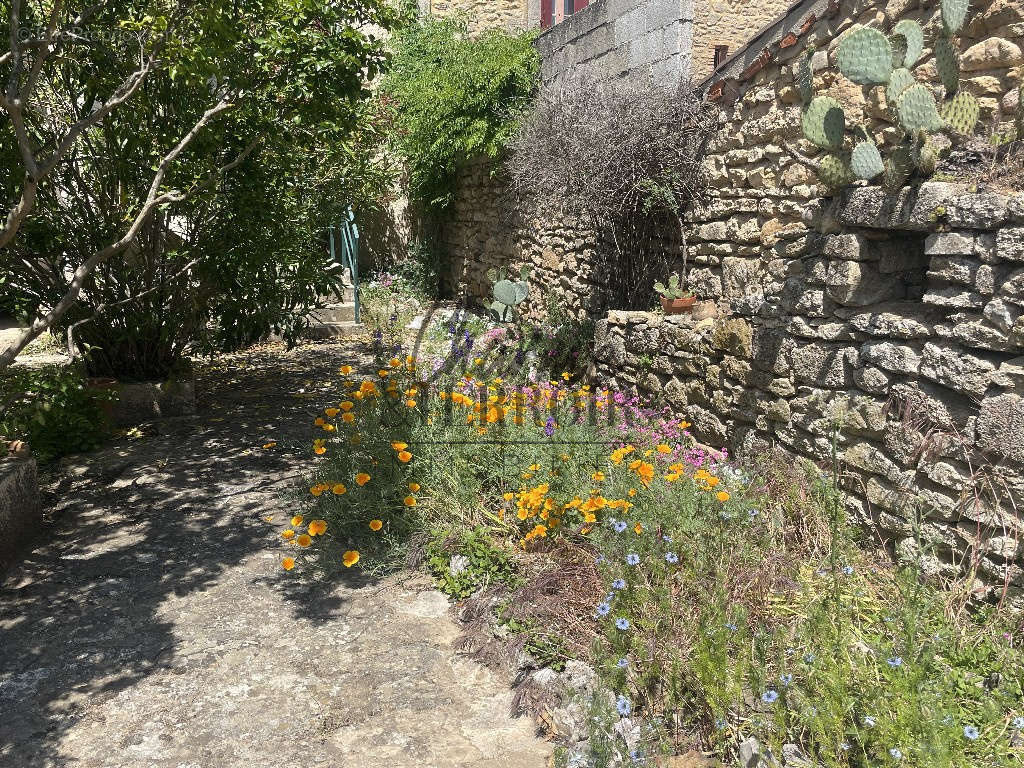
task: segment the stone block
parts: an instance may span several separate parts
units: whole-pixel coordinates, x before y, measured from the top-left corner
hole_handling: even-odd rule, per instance
[[[901,298],[906,294],[903,282],[882,275],[877,266],[869,263],[854,261],[833,261],[828,264],[826,275],[826,283],[828,295],[837,302],[846,306],[863,306]]]
[[[981,450],[998,455],[1017,462],[1024,462],[1024,398],[1018,395],[1008,393],[984,399],[981,404],[977,424],[977,445]]]
[[[37,484],[36,461],[30,457],[8,457],[0,459],[0,573],[18,558],[25,544],[39,527],[41,520],[41,507]]]
[[[983,397],[991,381],[996,367],[991,363],[956,347],[938,343],[929,342],[924,345],[920,370],[920,375],[958,392],[977,398]]]
[[[1005,227],[1000,229],[996,237],[996,254],[998,258],[1007,261],[1024,262],[1024,227]]]
[[[929,256],[942,255],[970,255],[974,253],[976,238],[975,234],[970,232],[946,232],[929,235],[925,242],[925,254]]]
[[[921,347],[916,345],[900,344],[890,341],[869,341],[862,345],[860,352],[861,359],[889,372],[907,375],[916,375],[921,365]]]
[[[890,229],[912,231],[929,231],[934,229],[941,216],[946,213],[948,205],[953,198],[964,192],[964,187],[956,184],[937,182],[929,182],[916,187],[906,187],[895,193],[890,193],[880,187],[860,187],[847,190],[840,199],[838,219],[842,224],[877,229]]]

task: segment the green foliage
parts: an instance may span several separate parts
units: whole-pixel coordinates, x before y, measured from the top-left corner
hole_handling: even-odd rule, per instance
[[[172,30],[141,90],[81,136],[39,189],[37,208],[12,247],[0,252],[0,277],[30,306],[53,306],[67,289],[66,275],[100,249],[119,238],[145,198],[157,164],[206,111],[224,97],[234,105],[208,123],[169,168],[164,187],[190,192],[190,199],[163,206],[151,218],[131,247],[104,262],[85,282],[78,306],[65,316],[60,332],[104,309],[97,318],[76,328],[75,337],[93,349],[86,361],[91,373],[133,379],[163,379],[189,350],[231,349],[275,330],[291,341],[305,325],[309,308],[338,285],[339,271],[331,268],[320,234],[346,208],[376,197],[389,176],[367,148],[380,141],[366,105],[371,81],[386,63],[385,43],[366,29],[391,26],[395,16],[387,4],[373,0],[328,4],[279,0],[178,4],[147,0],[143,3],[105,2],[42,68],[27,127],[33,145],[52,148],[79,116],[77,105],[107,98],[138,65],[140,53],[157,42],[139,31],[150,24]],[[0,188],[12,198],[23,175],[5,135],[0,156]],[[24,29],[45,27],[46,2],[24,2]],[[220,176],[214,171],[240,157],[247,147],[253,151],[237,168]]]
[[[911,69],[924,51],[924,32],[918,21],[903,19],[896,23],[889,38],[873,27],[861,26],[842,36],[837,49],[837,67],[845,77],[867,88],[886,84],[886,100],[894,122],[904,130],[903,142],[891,150],[889,158],[884,160],[863,124],[849,125],[841,105],[829,97],[813,97],[807,85],[810,55],[805,55],[796,66],[795,76],[804,104],[802,123],[804,137],[817,146],[832,152],[818,166],[819,179],[832,189],[842,188],[856,179],[871,180],[881,175],[885,187],[893,189],[904,184],[915,170],[926,177],[934,173],[940,154],[928,136],[940,131],[967,136],[974,134],[979,112],[977,101],[969,94],[959,92],[959,58],[951,39],[961,29],[970,0],[942,0],[943,33],[934,43],[935,62],[947,99],[940,111],[930,87],[916,81]],[[845,143],[848,130],[854,134],[852,146]]]
[[[534,32],[511,34],[494,30],[470,38],[464,20],[427,16],[402,29],[397,36],[394,63],[382,86],[381,99],[393,122],[393,147],[408,168],[410,198],[425,210],[438,212],[452,201],[452,185],[460,162],[482,156],[496,159],[514,136],[520,119],[526,112],[538,78],[539,60],[533,45]]]
[[[79,370],[57,366],[44,368],[13,367],[6,370],[0,377],[0,436],[27,442],[39,462],[48,462],[66,455],[90,450],[101,444],[109,434],[109,425],[103,406],[116,395],[106,391],[89,389]]]
[[[655,291],[661,296],[668,299],[676,299],[688,297],[693,294],[681,284],[678,275],[672,274],[669,278],[667,285],[655,281],[654,287]]]
[[[490,586],[501,584],[514,588],[521,582],[515,563],[510,557],[507,549],[495,545],[486,530],[478,528],[467,531],[452,531],[435,533],[435,537],[427,547],[426,562],[437,581],[441,591],[455,599],[462,599]],[[521,626],[512,631],[526,631],[529,627]]]

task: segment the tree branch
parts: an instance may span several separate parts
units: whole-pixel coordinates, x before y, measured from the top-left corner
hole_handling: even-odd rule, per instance
[[[161,161],[155,174],[145,201],[128,229],[121,238],[96,252],[82,263],[73,274],[66,292],[59,302],[45,315],[36,318],[28,329],[9,347],[0,354],[0,371],[9,366],[17,356],[29,343],[54,325],[72,306],[80,294],[86,279],[98,266],[130,245],[146,222],[153,210],[162,205],[185,201],[198,192],[212,185],[221,176],[239,165],[253,152],[263,137],[258,135],[231,161],[210,174],[203,183],[194,185],[188,191],[170,190],[162,193],[158,192],[169,167],[206,125],[218,114],[233,107],[232,102],[222,99],[218,104],[206,111],[193,127]]]

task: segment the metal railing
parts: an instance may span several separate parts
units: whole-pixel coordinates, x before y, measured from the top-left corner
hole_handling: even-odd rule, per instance
[[[359,276],[358,270],[359,250],[359,232],[355,220],[354,210],[348,208],[338,227],[328,227],[330,255],[332,263],[338,263],[339,254],[342,267],[349,270],[352,285],[354,304],[354,318],[356,323],[360,322]]]

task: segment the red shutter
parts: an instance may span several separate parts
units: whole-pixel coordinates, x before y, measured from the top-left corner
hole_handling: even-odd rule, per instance
[[[588,6],[590,0],[573,0],[573,12],[577,12]]]
[[[553,23],[553,6],[554,0],[541,0],[541,27],[544,29],[551,27]]]

